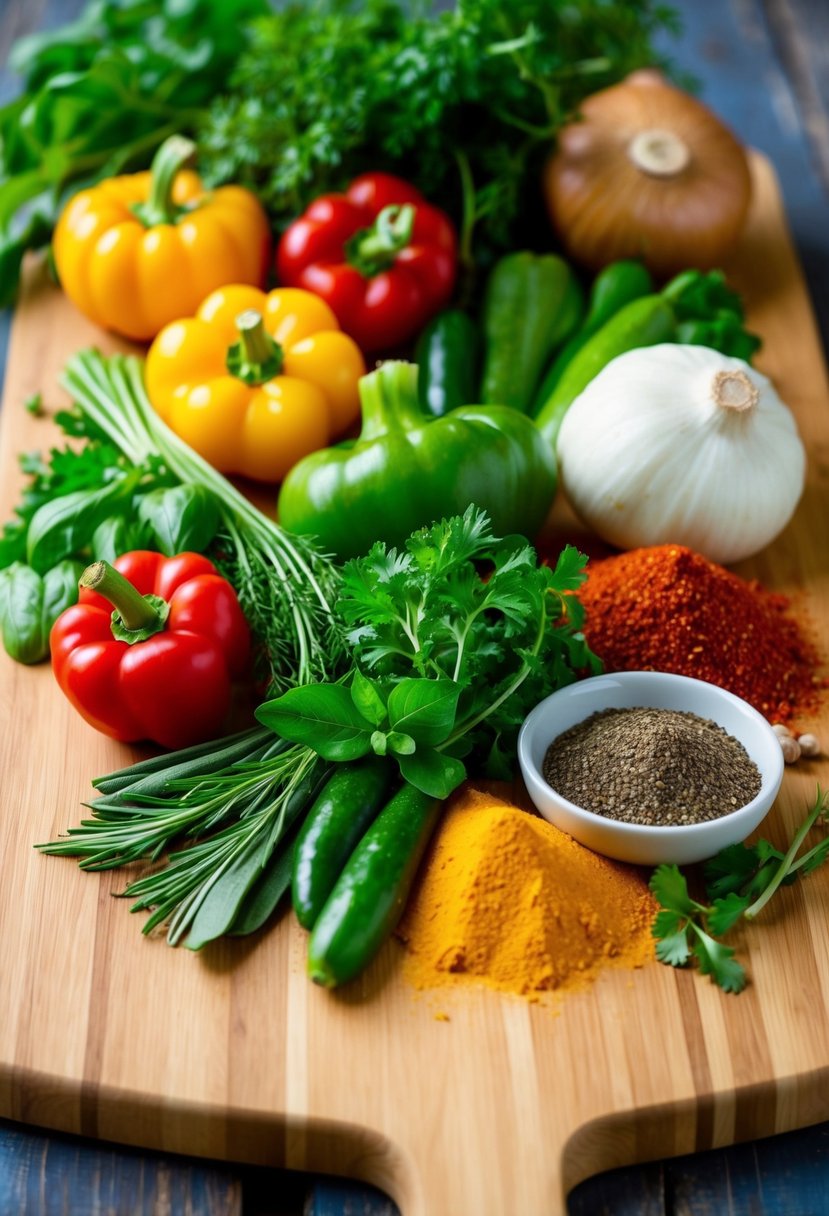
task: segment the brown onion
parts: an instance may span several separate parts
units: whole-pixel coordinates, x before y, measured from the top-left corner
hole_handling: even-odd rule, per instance
[[[641,258],[657,276],[666,277],[687,267],[711,268],[733,248],[743,228],[750,200],[751,185],[748,161],[741,144],[706,106],[670,84],[656,71],[644,70],[584,100],[580,120],[561,129],[557,149],[544,167],[543,188],[549,214],[568,255],[594,270],[620,258]]]

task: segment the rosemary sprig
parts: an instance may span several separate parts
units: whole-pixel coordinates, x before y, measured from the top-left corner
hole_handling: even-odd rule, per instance
[[[261,925],[288,887],[289,867],[285,863],[291,844],[291,830],[328,769],[310,749],[275,740],[270,731],[260,727],[233,738],[210,757],[203,745],[143,763],[99,779],[94,783],[106,792],[88,804],[93,817],[69,829],[67,837],[35,846],[46,854],[81,857],[81,869],[106,870],[138,860],[154,861],[179,840],[194,843],[170,855],[163,867],[130,883],[122,894],[135,900],[132,911],[153,910],[142,929],[145,934],[167,921],[167,940],[172,946],[184,942],[193,950],[244,923],[246,932]],[[251,916],[250,901],[256,904],[256,916]]]

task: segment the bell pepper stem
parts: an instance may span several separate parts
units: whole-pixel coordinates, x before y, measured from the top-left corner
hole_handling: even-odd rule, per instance
[[[410,431],[424,425],[426,419],[419,402],[417,385],[418,379],[418,367],[414,363],[398,360],[390,360],[380,364],[376,370],[362,377],[358,383],[362,415],[361,441],[371,440],[393,432]]]
[[[143,596],[123,575],[107,562],[102,560],[94,562],[84,570],[79,579],[80,586],[94,591],[113,604],[112,630],[114,639],[132,644],[143,640],[164,629],[169,612],[169,605],[160,597],[153,595]]]
[[[184,209],[173,202],[172,194],[175,180],[180,170],[192,164],[195,158],[196,146],[193,141],[177,134],[171,136],[161,144],[152,162],[150,191],[146,201],[134,204],[131,209],[147,227],[162,224],[175,224]]]
[[[248,385],[258,386],[280,374],[284,359],[282,346],[267,334],[261,313],[254,309],[246,309],[234,319],[240,340],[228,348],[226,363],[228,371]]]
[[[345,245],[346,261],[367,278],[371,278],[389,267],[400,252],[411,243],[416,213],[415,205],[409,204],[392,204],[380,211],[371,227],[358,231]]]

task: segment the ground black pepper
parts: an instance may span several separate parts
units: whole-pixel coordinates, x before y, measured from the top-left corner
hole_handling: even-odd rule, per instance
[[[582,808],[619,821],[656,826],[686,825],[717,819],[749,803],[761,789],[760,772],[741,744],[716,723],[689,712],[640,707],[599,711],[554,739],[546,753],[543,768],[544,777],[559,794]]]

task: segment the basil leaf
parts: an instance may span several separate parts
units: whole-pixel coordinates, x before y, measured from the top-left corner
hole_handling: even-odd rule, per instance
[[[411,735],[395,731],[392,731],[387,734],[386,739],[388,750],[397,755],[411,755],[415,753],[416,749],[416,744]]]
[[[466,770],[462,762],[433,749],[419,749],[412,755],[399,755],[398,760],[400,771],[405,780],[429,796],[444,799],[448,797],[466,777]]]
[[[219,513],[215,496],[202,485],[185,483],[174,487],[152,490],[141,499],[138,513],[140,521],[148,526],[158,549],[168,557],[184,551],[204,552],[215,535],[219,524]]]
[[[29,566],[17,561],[0,574],[0,626],[5,650],[15,661],[28,664],[36,663],[42,660],[48,652],[48,642],[44,639],[41,618],[41,611],[43,600],[43,579]]]
[[[363,717],[352,701],[350,691],[341,685],[329,684],[325,685],[306,685],[292,689],[279,697],[258,707],[256,711],[257,718],[282,738],[307,745],[325,759],[338,762],[356,759],[371,751],[371,739],[374,729],[373,724]]]
[[[56,564],[43,578],[43,589],[41,611],[41,625],[44,641],[44,659],[47,655],[49,650],[49,636],[53,625],[64,610],[78,602],[79,596],[79,582],[84,566],[82,562],[67,559]]]
[[[417,744],[433,747],[445,741],[451,732],[454,724],[461,687],[453,681],[444,679],[439,680],[404,678],[395,686],[389,697],[388,708],[390,725],[393,729],[410,735]]]
[[[386,719],[387,711],[385,703],[378,689],[377,685],[362,674],[359,669],[355,669],[351,685],[351,695],[353,703],[363,717],[377,727],[381,726]]]
[[[148,547],[145,527],[134,520],[129,520],[121,515],[112,515],[101,522],[93,533],[90,548],[94,560],[103,560],[113,563],[116,558],[127,552]]]
[[[90,542],[97,526],[112,513],[115,505],[130,496],[140,475],[137,470],[95,491],[81,490],[61,496],[45,503],[36,511],[30,522],[27,543],[28,564],[37,572],[44,573],[60,560],[84,549]]]

